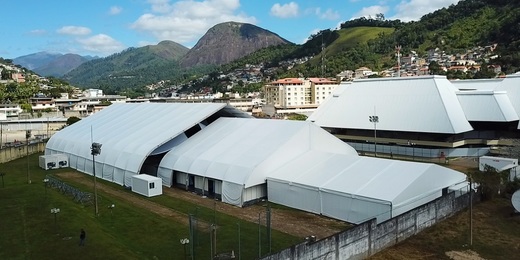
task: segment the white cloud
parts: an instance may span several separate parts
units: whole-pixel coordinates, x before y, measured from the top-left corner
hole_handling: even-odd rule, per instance
[[[116,6],[112,6],[111,8],[110,6],[109,14],[112,15],[116,15],[121,13],[123,9],[121,8],[123,7]]]
[[[299,7],[297,3],[293,2],[289,2],[291,3],[281,5],[281,4],[277,3],[272,6],[270,12],[271,15],[276,17],[283,18],[287,18],[294,17],[298,16],[299,11]]]
[[[29,31],[29,35],[37,36],[41,36],[47,34],[47,31],[43,29],[37,29]]]
[[[315,9],[315,13],[320,19],[331,20],[336,20],[340,18],[339,12],[333,10],[329,8],[330,9],[325,10],[325,12],[322,12],[320,7]]]
[[[353,19],[363,17],[369,18],[370,17],[375,18],[377,13],[378,14],[381,13],[385,14],[389,9],[389,6],[375,5],[373,6],[365,7],[360,10],[359,12],[355,13],[351,19]]]
[[[95,53],[98,53],[104,55],[108,55],[117,52],[121,51],[125,48],[123,44],[109,36],[104,34],[99,34],[86,38],[77,39],[77,42],[79,42],[85,50]]]
[[[458,3],[460,0],[432,0],[428,1],[420,0],[403,0],[395,7],[396,13],[391,19],[399,19],[403,21],[419,20],[423,15],[427,14],[444,7],[448,7],[449,5]]]
[[[90,29],[86,27],[76,26],[64,26],[56,31],[60,34],[71,35],[87,35],[91,33],[91,31]]]
[[[180,43],[189,43],[199,38],[206,33],[209,28],[219,23],[232,21],[256,24],[256,18],[237,12],[240,5],[239,0],[205,0],[201,1],[183,0],[170,4],[168,0],[148,0],[151,5],[152,12],[141,15],[131,26],[131,28],[154,36],[158,41],[167,40],[171,40]]]
[[[172,5],[168,2],[171,0],[148,0],[148,3],[151,4],[152,11],[158,13],[166,13],[170,12],[174,9],[174,5]]]

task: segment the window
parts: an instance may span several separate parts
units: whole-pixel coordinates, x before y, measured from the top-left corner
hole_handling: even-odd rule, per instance
[[[149,183],[149,189],[154,189],[155,187],[155,183]]]

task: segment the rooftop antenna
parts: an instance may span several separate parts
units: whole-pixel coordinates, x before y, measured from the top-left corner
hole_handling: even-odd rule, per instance
[[[399,45],[395,46],[395,47],[397,54],[397,77],[400,77],[400,68],[401,64],[400,59],[400,55],[401,45]]]

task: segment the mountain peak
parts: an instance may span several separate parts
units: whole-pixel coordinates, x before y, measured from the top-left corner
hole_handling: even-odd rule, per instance
[[[234,60],[254,52],[260,49],[276,45],[291,43],[272,32],[251,24],[235,22],[226,22],[215,25],[207,31],[207,32],[187,54],[182,61],[182,66],[190,67],[200,65],[219,65],[226,64]]]

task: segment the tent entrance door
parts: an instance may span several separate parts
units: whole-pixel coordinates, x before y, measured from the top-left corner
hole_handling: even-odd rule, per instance
[[[215,181],[210,179],[208,179],[208,193],[209,195],[214,196],[215,194]]]
[[[189,175],[188,178],[188,188],[189,190],[193,190],[195,187],[195,176],[193,175]]]

